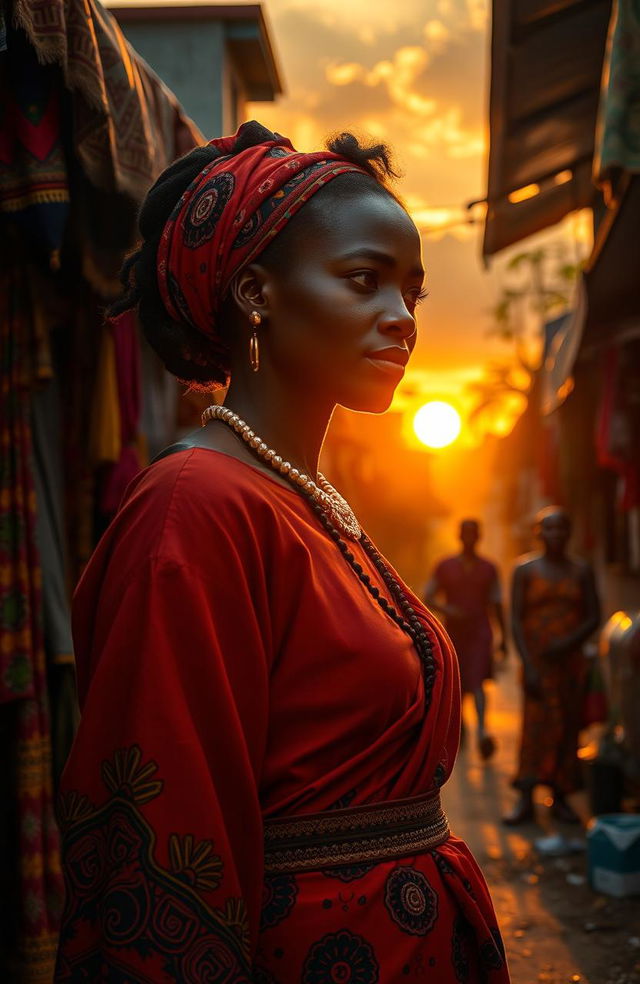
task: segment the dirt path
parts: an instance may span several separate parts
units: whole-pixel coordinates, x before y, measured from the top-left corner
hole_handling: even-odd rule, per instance
[[[519,695],[515,679],[515,661],[512,656],[510,665],[491,692],[490,727],[500,746],[492,763],[484,764],[476,751],[472,727],[468,729],[471,740],[460,754],[453,775],[445,790],[444,800],[453,830],[468,842],[484,872],[492,892],[506,946],[513,984],[640,984],[640,898],[618,900],[595,894],[586,883],[586,857],[540,861],[531,845],[540,832],[534,823],[512,830],[501,825],[500,818],[514,800],[508,783],[517,752]],[[473,725],[471,706],[464,710],[469,724]],[[576,827],[564,831],[575,838]]]

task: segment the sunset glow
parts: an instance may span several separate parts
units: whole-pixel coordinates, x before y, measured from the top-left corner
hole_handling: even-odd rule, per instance
[[[425,446],[435,449],[447,447],[455,441],[461,432],[461,419],[457,410],[450,404],[443,401],[430,401],[422,406],[415,415],[413,423],[415,433],[418,438]]]

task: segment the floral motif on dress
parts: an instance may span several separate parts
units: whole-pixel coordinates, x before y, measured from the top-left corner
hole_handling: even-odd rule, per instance
[[[335,878],[346,883],[354,881],[362,877],[375,867],[376,862],[369,862],[347,866],[342,866],[323,870],[322,873],[326,878]]]
[[[385,905],[393,921],[406,933],[418,936],[424,936],[433,928],[438,916],[438,896],[423,873],[411,867],[403,866],[391,872],[387,879],[385,887]]]
[[[222,875],[222,862],[209,840],[198,841],[191,835],[170,834],[168,845],[170,864],[166,869],[155,859],[156,834],[139,808],[161,794],[165,783],[157,777],[157,763],[144,760],[139,745],[120,750],[102,765],[101,775],[111,797],[99,808],[73,790],[63,797],[59,812],[63,833],[64,867],[67,895],[56,980],[121,980],[124,967],[131,984],[140,984],[156,978],[144,969],[159,960],[171,980],[218,981],[227,984],[248,984],[251,979],[248,919],[243,899],[227,898],[222,909],[207,906],[202,894],[218,886]],[[86,931],[88,943],[81,943]]]
[[[378,964],[372,946],[362,937],[345,929],[333,934],[327,934],[312,946],[305,960],[300,984],[376,984],[380,981]]]
[[[223,869],[221,858],[213,853],[213,842],[209,840],[195,841],[192,835],[181,836],[174,834],[169,837],[169,850],[172,870],[188,884],[200,891],[212,891],[216,889],[221,881]]]
[[[298,886],[294,875],[266,875],[263,884],[263,894],[261,918],[261,931],[275,927],[289,915],[295,904],[298,893]]]
[[[446,781],[447,776],[445,764],[441,762],[437,766],[434,775],[434,785],[438,788],[442,787]]]

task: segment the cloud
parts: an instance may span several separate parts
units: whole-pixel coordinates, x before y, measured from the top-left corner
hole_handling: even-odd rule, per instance
[[[442,51],[446,46],[452,37],[452,30],[444,24],[442,20],[432,19],[425,24],[423,31],[424,37],[430,51]]]
[[[390,35],[399,30],[415,29],[415,25],[424,18],[425,0],[402,0],[402,4],[377,3],[373,0],[270,0],[269,6],[274,11],[302,13],[334,31],[346,31],[366,43],[373,43],[382,35]]]
[[[483,32],[486,30],[489,18],[489,10],[487,0],[466,0],[466,4],[469,23],[473,30],[479,32]]]
[[[431,297],[419,308],[420,338],[416,364],[436,373],[446,367],[461,372],[472,363],[480,367],[487,351],[485,311],[490,307],[490,275],[481,272],[478,261],[480,229],[469,225],[463,203],[484,194],[485,100],[483,85],[486,51],[485,34],[473,25],[469,5],[480,0],[407,0],[394,4],[376,4],[369,0],[266,0],[276,46],[280,53],[288,95],[275,105],[259,104],[250,110],[267,125],[287,134],[300,149],[317,149],[327,133],[348,128],[391,144],[404,176],[397,188],[423,235]]]
[[[488,0],[430,0],[404,0],[400,3],[377,3],[372,0],[269,0],[269,9],[275,14],[303,13],[334,32],[348,31],[364,43],[373,45],[381,36],[413,32],[415,38],[416,28],[425,18],[434,19],[434,12],[442,23],[446,23],[447,30],[463,30],[470,29],[481,33],[485,30],[488,17]]]
[[[452,106],[418,127],[411,147],[412,153],[419,157],[425,157],[440,153],[453,158],[469,158],[483,155],[486,147],[484,131],[464,127],[462,123],[462,112],[460,106]]]
[[[336,63],[332,62],[326,65],[325,76],[329,84],[341,87],[360,82],[371,88],[381,86],[385,88],[392,102],[406,112],[422,115],[428,115],[434,112],[437,104],[434,99],[425,97],[416,90],[416,83],[427,67],[429,56],[424,48],[413,45],[402,47],[395,51],[391,59],[385,59],[377,62],[369,69],[357,62]]]
[[[366,76],[366,71],[362,65],[356,62],[349,62],[341,64],[330,63],[326,66],[325,73],[327,81],[332,85],[339,86],[349,85],[353,82],[363,80]]]
[[[472,219],[463,207],[453,206],[435,206],[423,205],[418,207],[408,206],[411,217],[422,234],[430,237],[431,241],[437,241],[445,235],[451,235],[459,239],[466,239],[475,238]]]

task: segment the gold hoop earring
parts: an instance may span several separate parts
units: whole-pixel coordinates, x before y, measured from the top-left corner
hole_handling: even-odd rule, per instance
[[[259,346],[259,341],[256,329],[262,322],[262,318],[258,311],[252,311],[250,317],[250,321],[254,328],[250,339],[249,354],[251,368],[253,372],[258,372],[260,367]]]

